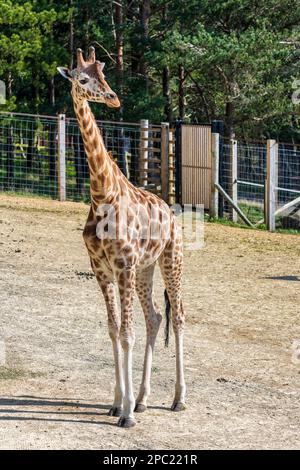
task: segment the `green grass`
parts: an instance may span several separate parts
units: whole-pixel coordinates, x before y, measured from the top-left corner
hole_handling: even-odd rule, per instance
[[[253,204],[249,205],[245,203],[239,203],[239,207],[249,220],[254,224],[264,219],[264,213],[262,207]]]
[[[277,228],[276,231],[278,233],[294,235],[298,235],[298,236],[300,235],[300,231],[295,229],[287,229]]]
[[[207,213],[205,216],[205,222],[210,223],[218,224],[226,226],[244,229],[249,230],[254,230],[267,231],[267,228],[265,224],[261,224],[254,226],[256,227],[251,227],[245,224],[240,223],[236,223],[232,221],[227,218],[211,218]],[[279,233],[292,235],[296,235],[300,236],[300,231],[294,229],[290,229],[276,228],[276,233]]]
[[[57,198],[52,198],[48,195],[41,194],[37,193],[33,193],[28,191],[22,190],[18,191],[14,191],[10,190],[12,191],[0,191],[1,194],[1,192],[9,196],[15,197],[34,198],[46,200],[52,199],[56,199]]]
[[[207,213],[204,218],[205,222],[223,225],[238,228],[253,230],[257,229],[265,229],[265,227],[257,226],[259,227],[251,227],[245,224],[237,222],[234,222],[229,219],[225,217],[221,218],[214,218],[210,217]]]

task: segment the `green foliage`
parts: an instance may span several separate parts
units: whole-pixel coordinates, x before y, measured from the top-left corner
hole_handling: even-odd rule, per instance
[[[291,100],[293,80],[298,77],[299,63],[299,43],[300,5],[297,0],[265,0],[261,3],[250,0],[188,0],[184,2],[156,0],[120,0],[123,10],[123,22],[116,24],[115,2],[98,0],[14,0],[0,0],[0,78],[6,82],[8,91],[6,109],[40,113],[73,112],[67,83],[56,72],[57,65],[68,66],[74,59],[74,51],[79,46],[86,51],[89,44],[95,45],[99,60],[106,62],[106,75],[111,86],[122,96],[124,120],[132,121],[147,118],[153,121],[165,121],[167,97],[163,89],[163,70],[168,66],[169,76],[167,86],[170,92],[171,112],[174,121],[179,115],[179,64],[184,67],[183,93],[186,102],[184,119],[194,122],[205,122],[215,119],[224,119],[228,132],[234,130],[237,136],[259,138],[270,136],[290,140],[299,140],[298,119],[299,108]],[[116,37],[122,33],[124,48],[124,69],[120,79],[116,66]],[[95,110],[97,117],[118,119],[119,113],[97,106]],[[150,3],[151,11],[148,24],[144,23],[142,12],[146,3]]]

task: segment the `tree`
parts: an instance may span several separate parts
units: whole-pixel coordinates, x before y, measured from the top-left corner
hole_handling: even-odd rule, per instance
[[[122,109],[113,111],[97,105],[94,110],[97,117],[131,121],[147,118],[153,121],[171,120],[180,117],[193,122],[207,122],[213,119],[224,119],[227,137],[239,136],[257,138],[268,136],[298,139],[296,108],[291,102],[292,82],[299,75],[299,43],[300,5],[297,0],[266,0],[262,2],[250,0],[189,0],[182,2],[174,0],[64,0],[0,0],[0,76],[6,80],[8,95],[6,109],[51,114],[61,111],[73,114],[72,101],[56,72],[56,65],[73,65],[74,52],[78,46],[86,50],[90,44],[95,46],[98,59],[106,63],[105,72],[112,87],[121,97]]]
[[[194,3],[193,15],[181,13],[182,23],[171,29],[164,45],[165,52],[169,55],[171,64],[180,56],[184,59],[182,63],[187,72],[186,89],[187,106],[191,119],[201,121],[208,117],[224,119],[226,126],[226,136],[233,137],[235,132],[239,135],[264,136],[277,119],[281,119],[281,126],[275,131],[279,133],[291,119],[292,105],[290,98],[292,80],[299,62],[299,57],[296,47],[287,47],[283,40],[298,37],[295,27],[299,21],[299,7],[296,1],[289,1],[289,8],[293,13],[287,17],[287,2],[271,0],[261,3],[251,2],[247,0],[233,0],[212,2],[206,1]],[[174,5],[173,15],[174,25],[178,14],[178,8]],[[200,21],[196,25],[195,18]]]

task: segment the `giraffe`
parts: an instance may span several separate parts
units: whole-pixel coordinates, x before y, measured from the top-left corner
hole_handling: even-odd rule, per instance
[[[155,195],[143,189],[133,186],[121,171],[106,149],[102,136],[88,102],[105,103],[108,107],[115,108],[120,106],[119,99],[106,82],[103,70],[105,64],[96,60],[94,47],[90,47],[87,60],[85,60],[81,49],[77,49],[77,67],[73,70],[63,67],[58,67],[58,71],[71,82],[71,93],[88,161],[90,180],[91,205],[83,234],[84,241],[90,258],[91,266],[104,297],[107,311],[109,335],[112,341],[115,369],[115,387],[114,400],[108,414],[119,418],[117,425],[128,429],[136,424],[134,413],[146,411],[149,394],[153,352],[156,338],[162,319],[162,315],[153,294],[153,278],[155,263],[159,263],[165,286],[166,310],[167,315],[166,338],[167,343],[170,309],[176,348],[176,373],[175,394],[171,410],[178,411],[185,409],[185,395],[186,391],[183,362],[183,341],[185,317],[182,304],[182,280],[183,246],[182,239],[175,215],[164,201]],[[133,308],[133,299],[136,291],[145,317],[146,333],[146,343],[142,379],[137,399],[134,398],[132,379],[132,359],[135,336]],[[120,296],[121,315],[118,310],[116,289]],[[109,222],[115,231],[113,237],[108,229]],[[114,223],[110,222],[109,214],[114,214]]]

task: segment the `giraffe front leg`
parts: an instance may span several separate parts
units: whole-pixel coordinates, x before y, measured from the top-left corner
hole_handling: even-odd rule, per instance
[[[150,386],[152,363],[153,353],[156,339],[162,319],[162,315],[160,314],[158,306],[153,299],[153,283],[154,265],[136,274],[137,275],[136,284],[136,290],[144,313],[146,326],[147,335],[144,360],[143,373],[142,379],[138,396],[136,402],[135,412],[144,412],[147,408],[147,401],[150,394]]]
[[[109,334],[112,342],[115,368],[115,391],[113,404],[108,413],[109,416],[121,416],[123,411],[123,399],[125,391],[124,386],[122,358],[122,349],[120,339],[120,320],[116,298],[115,291],[115,287],[113,281],[107,278],[106,274],[96,272],[96,276],[104,297],[106,304],[108,319],[108,324]]]
[[[135,290],[135,268],[125,269],[119,274],[118,278],[121,304],[121,322],[120,337],[124,355],[124,374],[125,390],[123,412],[118,422],[119,427],[129,428],[135,426],[134,411],[135,403],[132,379],[132,356],[135,337],[133,322],[133,298]]]
[[[125,392],[124,381],[123,377],[122,354],[122,350],[120,341],[119,336],[119,329],[117,333],[113,326],[113,328],[109,327],[109,333],[112,341],[113,347],[114,358],[115,368],[115,391],[114,400],[113,404],[108,413],[109,416],[113,416],[120,417],[123,411],[123,399]],[[116,338],[116,334],[118,335]]]

